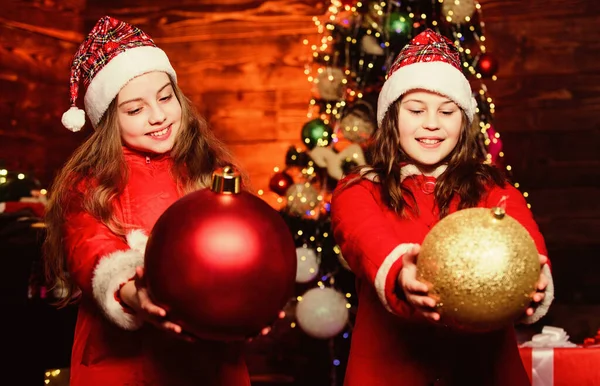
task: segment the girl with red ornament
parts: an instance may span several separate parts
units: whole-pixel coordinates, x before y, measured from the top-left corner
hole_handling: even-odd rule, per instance
[[[71,70],[71,108],[63,115],[62,122],[71,131],[81,130],[87,114],[95,131],[75,152],[55,180],[48,207],[45,252],[47,274],[51,283],[67,283],[62,306],[77,297],[79,304],[71,362],[71,385],[182,385],[237,386],[250,384],[240,345],[215,342],[189,341],[178,325],[169,322],[165,310],[152,303],[144,283],[143,259],[147,235],[160,215],[182,195],[209,185],[213,170],[231,162],[229,154],[194,110],[178,86],[176,74],[166,54],[142,30],[106,15],[98,21],[75,55]],[[80,79],[85,84],[85,112],[75,107]]]
[[[494,207],[505,197],[506,212],[526,228],[534,240],[540,256],[541,269],[536,294],[522,321],[532,324],[546,313],[553,298],[553,287],[544,240],[521,193],[505,181],[500,171],[477,157],[476,133],[469,129],[477,108],[469,82],[463,74],[458,53],[450,40],[430,30],[425,30],[404,47],[391,67],[378,99],[378,128],[373,136],[368,166],[340,181],[332,199],[332,228],[343,255],[357,277],[358,308],[345,381],[346,386],[376,385],[381,386],[475,385],[520,386],[530,384],[519,355],[514,328],[479,334],[454,333],[441,323],[435,300],[428,295],[429,286],[417,280],[416,267],[420,245],[431,228],[442,218],[460,209],[471,207]]]

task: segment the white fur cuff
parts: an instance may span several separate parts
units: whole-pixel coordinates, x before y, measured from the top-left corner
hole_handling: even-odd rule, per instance
[[[533,315],[527,316],[521,320],[522,323],[527,324],[532,324],[536,322],[546,315],[554,299],[554,289],[553,280],[548,264],[546,264],[542,267],[542,271],[548,280],[548,284],[545,290],[545,294],[544,298],[541,303],[537,307]]]
[[[142,322],[134,315],[126,312],[114,296],[119,289],[121,285],[131,279],[135,274],[135,270],[137,266],[143,266],[144,262],[144,254],[136,249],[122,251],[117,251],[101,258],[96,267],[92,281],[93,293],[94,297],[104,312],[108,319],[120,327],[127,330],[135,330],[141,327]]]
[[[148,239],[148,236],[141,230],[132,230],[127,236],[127,241],[130,248],[139,252],[145,255],[145,250]]]
[[[388,311],[393,312],[390,306],[386,296],[386,283],[389,272],[393,264],[416,244],[404,243],[405,244],[400,244],[392,250],[388,256],[384,260],[377,272],[374,283],[375,287],[377,293],[379,298],[383,305]]]

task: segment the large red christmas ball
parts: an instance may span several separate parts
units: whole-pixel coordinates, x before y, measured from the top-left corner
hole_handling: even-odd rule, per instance
[[[166,309],[168,319],[182,326],[184,330],[200,338],[220,341],[241,340],[258,335],[262,329],[271,325],[278,317],[279,312],[293,295],[296,272],[296,256],[294,239],[279,213],[258,197],[239,189],[240,183],[239,174],[229,166],[214,173],[212,188],[197,191],[180,198],[162,214],[151,231],[145,253],[145,273],[151,298],[158,305]]]

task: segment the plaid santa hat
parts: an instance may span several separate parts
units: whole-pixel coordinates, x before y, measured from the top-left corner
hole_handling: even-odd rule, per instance
[[[470,122],[472,122],[477,105],[472,93],[470,85],[462,71],[460,58],[456,48],[449,39],[428,28],[416,36],[401,50],[390,69],[385,82],[380,92],[378,100],[377,117],[380,126],[390,105],[407,92],[416,89],[422,89],[438,93],[448,97],[464,110]]]
[[[140,75],[155,71],[164,71],[176,82],[176,74],[165,52],[156,46],[154,42],[148,35],[138,28],[108,16],[104,16],[96,24],[81,45],[76,53],[71,67],[70,86],[70,96],[71,108],[63,114],[61,121],[65,127],[72,131],[79,131],[85,123],[86,112],[94,128],[96,127],[112,101],[123,87],[132,79]],[[78,97],[79,83],[81,79],[86,89],[84,100],[85,112],[76,107],[76,102]]]

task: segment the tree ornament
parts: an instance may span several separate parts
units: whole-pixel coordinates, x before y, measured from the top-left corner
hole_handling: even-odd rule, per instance
[[[484,78],[489,78],[496,74],[499,66],[498,62],[491,54],[485,53],[480,55],[476,65],[476,69]]]
[[[318,275],[319,271],[319,261],[316,254],[315,250],[311,248],[301,247],[296,248],[297,263],[296,283],[307,283],[311,281]]]
[[[317,146],[328,146],[331,140],[332,128],[321,119],[317,118],[310,121],[305,124],[302,129],[302,139],[307,148],[312,149]]]
[[[161,215],[150,233],[145,254],[145,272],[151,297],[156,304],[164,308],[170,321],[180,325],[185,331],[202,339],[224,341],[241,340],[259,335],[262,329],[269,326],[277,320],[279,313],[294,292],[296,269],[296,256],[294,239],[280,214],[263,200],[248,192],[242,191],[239,173],[228,165],[213,174],[212,187],[193,192],[181,198],[173,204]]]
[[[290,214],[300,216],[308,215],[310,211],[316,207],[319,201],[318,197],[318,193],[314,187],[309,183],[296,183],[290,187],[286,193],[287,199],[287,210]]]
[[[331,67],[327,67],[317,75],[317,84],[316,84],[320,98],[324,100],[331,101],[340,100],[343,98],[345,91],[344,81],[346,78],[342,70],[338,68]]]
[[[299,149],[293,146],[290,146],[287,151],[285,161],[287,166],[298,166],[302,167],[307,166],[309,161],[310,161],[310,157],[306,153]]]
[[[363,17],[362,26],[367,29],[373,29],[381,32],[383,18],[384,16],[384,11],[381,5],[378,1],[369,1],[367,4],[366,11]]]
[[[384,56],[385,52],[375,37],[371,35],[364,35],[361,41],[361,48],[364,53],[377,56]]]
[[[349,314],[346,306],[347,302],[343,294],[332,288],[327,287],[319,288],[312,288],[302,295],[302,299],[298,304],[296,308],[296,315],[298,324],[306,334],[315,338],[322,339],[328,339],[333,337],[340,333],[347,324]]]
[[[358,144],[351,144],[339,153],[328,147],[318,147],[310,151],[310,156],[318,167],[326,169],[329,176],[334,179],[339,180],[345,175],[344,166],[345,163],[352,162],[357,165],[364,165],[366,162],[362,149]]]
[[[472,208],[460,210],[444,218],[431,229],[422,244],[420,253],[417,260],[417,274],[418,280],[431,284],[430,295],[438,300],[438,310],[441,316],[441,323],[455,329],[470,332],[480,332],[500,329],[513,323],[524,314],[532,299],[540,273],[540,263],[535,243],[527,231],[518,221],[506,214],[502,207],[490,208]]]
[[[466,19],[472,17],[476,9],[476,5],[475,0],[444,0],[442,4],[442,13],[446,19],[448,21],[455,24],[460,24],[466,21]]]
[[[269,189],[274,192],[280,196],[283,196],[289,188],[294,182],[291,176],[285,172],[278,172],[273,175],[270,180],[269,185]]]
[[[364,111],[358,104],[350,110],[342,119],[339,124],[340,132],[343,137],[355,143],[361,144],[369,140],[375,129],[374,118],[370,111]],[[366,105],[366,102],[362,103]]]
[[[396,40],[399,38],[407,39],[410,37],[412,30],[412,18],[408,14],[401,12],[391,12],[388,17],[386,21],[386,30],[390,37],[390,40]]]

